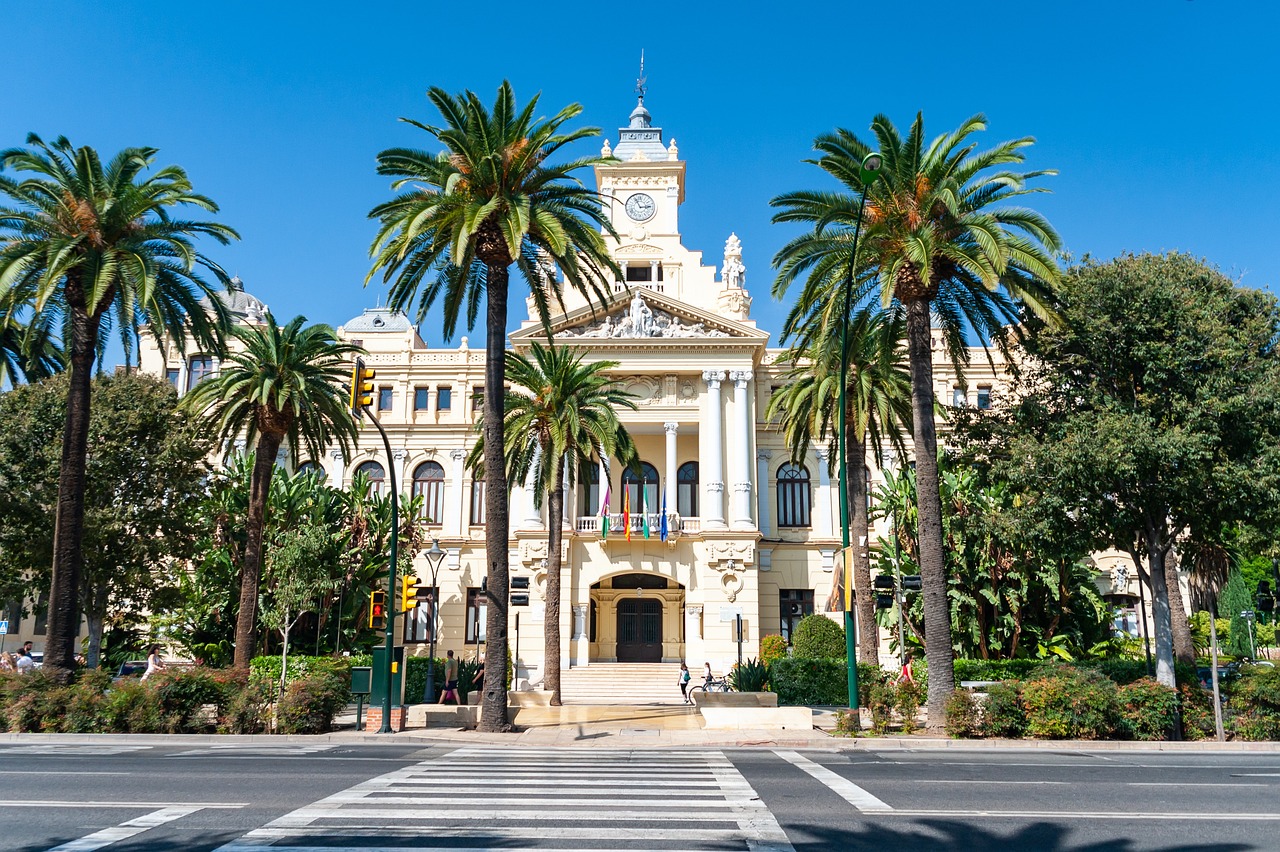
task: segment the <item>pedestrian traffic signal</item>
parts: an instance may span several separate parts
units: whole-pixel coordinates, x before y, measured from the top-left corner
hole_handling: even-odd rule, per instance
[[[376,630],[385,630],[387,622],[386,599],[386,592],[381,590],[373,590],[370,595],[370,601],[368,623],[369,627]]]
[[[366,368],[362,359],[358,358],[354,361],[350,387],[350,410],[354,416],[361,417],[365,408],[373,405],[374,386],[373,381],[376,375],[376,370]]]
[[[905,591],[921,591],[923,586],[921,575],[904,575],[902,578],[902,589]]]
[[[403,577],[403,582],[401,600],[401,611],[407,612],[414,609],[417,604],[417,597],[420,586],[420,580],[415,576],[407,575]]]

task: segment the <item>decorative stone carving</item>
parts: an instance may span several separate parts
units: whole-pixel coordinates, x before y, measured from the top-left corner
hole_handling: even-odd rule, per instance
[[[734,320],[746,320],[749,316],[752,298],[745,290],[737,289],[723,290],[718,298],[718,304],[722,312]]]
[[[611,338],[615,339],[654,338],[727,338],[730,334],[718,329],[708,329],[703,322],[687,323],[669,312],[653,308],[648,304],[637,289],[625,313],[608,315],[595,322],[580,327],[566,329],[556,333],[559,338]]]
[[[755,561],[755,543],[748,541],[714,541],[709,543],[709,556],[708,563],[721,572],[734,570],[734,565],[751,564]]]
[[[686,605],[684,608],[685,615],[691,617],[701,616],[703,612],[703,605]]]
[[[710,370],[712,371],[704,371],[702,374],[703,381],[707,384],[709,389],[718,389],[725,376],[725,371]]]
[[[663,249],[658,246],[650,244],[642,243],[638,244],[623,246],[616,250],[615,255],[623,255],[642,254],[646,255],[655,254],[664,254]]]
[[[676,141],[673,136],[668,147],[668,161],[678,161],[678,148],[676,144]]]
[[[744,371],[733,371],[729,373],[730,380],[734,382],[737,387],[745,387],[746,383],[752,379],[753,375],[752,371],[748,370]]]
[[[697,402],[697,390],[692,380],[686,379],[680,383],[678,402],[682,404],[693,404]]]
[[[732,232],[725,245],[724,262],[722,269],[722,282],[725,288],[732,288],[739,289],[744,287],[746,269],[742,261],[742,250],[740,240]]]

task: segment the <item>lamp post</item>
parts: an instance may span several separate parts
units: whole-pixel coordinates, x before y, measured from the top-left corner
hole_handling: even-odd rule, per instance
[[[447,553],[439,547],[438,540],[433,537],[431,548],[424,553],[431,573],[430,618],[429,660],[422,702],[429,704],[434,703],[435,695],[434,661],[438,623],[438,602],[439,598],[438,579],[438,570]]]
[[[847,436],[848,327],[852,296],[852,287],[856,272],[856,255],[867,192],[882,167],[882,156],[877,152],[870,152],[863,158],[859,172],[859,180],[864,188],[857,218],[848,270],[843,287],[841,317],[841,360],[839,394],[839,420],[838,441],[840,514],[846,590],[846,600],[851,602],[852,562],[850,548]],[[846,605],[844,616],[845,625],[849,707],[855,710],[858,706],[857,661],[856,651],[857,647],[856,626],[852,605]],[[860,548],[868,542],[860,542]]]

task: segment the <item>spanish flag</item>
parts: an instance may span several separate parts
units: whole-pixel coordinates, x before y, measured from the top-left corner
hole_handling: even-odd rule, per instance
[[[630,515],[629,492],[629,488],[624,488],[623,518],[625,538],[629,542],[631,539],[631,526]]]

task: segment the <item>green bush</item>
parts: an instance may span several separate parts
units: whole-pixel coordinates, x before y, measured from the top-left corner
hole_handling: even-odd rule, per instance
[[[769,681],[771,691],[777,693],[779,704],[787,706],[806,705],[828,705],[847,706],[848,691],[847,674],[844,659],[819,659],[793,656],[775,660],[770,668]]]
[[[987,689],[982,707],[980,729],[983,737],[1018,738],[1023,736],[1027,729],[1027,715],[1020,696],[1018,683],[1003,683],[991,686]]]
[[[1021,700],[1026,712],[1028,735],[1050,739],[1095,739],[1108,736],[1116,730],[1119,719],[1118,689],[1115,683],[1097,672],[1078,669],[1068,665],[1053,665],[1040,668],[1032,678],[1021,685]]]
[[[775,634],[771,634],[761,637],[761,654],[760,658],[766,666],[771,665],[773,661],[781,658],[787,656],[787,646],[786,641],[781,635]]]
[[[1129,736],[1138,740],[1161,740],[1170,738],[1177,720],[1179,701],[1177,690],[1167,687],[1150,678],[1142,678],[1118,688],[1118,694],[1123,731]]]
[[[1182,716],[1184,740],[1204,740],[1216,737],[1216,726],[1213,709],[1213,697],[1210,691],[1188,684],[1181,684],[1178,689]]]
[[[333,717],[346,705],[349,697],[349,682],[337,673],[322,673],[299,679],[289,684],[277,703],[277,731],[282,734],[316,734],[328,732],[332,726]]]
[[[1241,677],[1232,685],[1228,707],[1231,712],[1231,729],[1235,736],[1245,740],[1280,740],[1280,669],[1251,666],[1247,666],[1242,669]]]
[[[998,681],[1021,680],[1027,677],[1044,662],[1040,660],[1024,659],[996,660],[968,659],[956,659],[954,663],[955,679],[957,686],[964,681]]]
[[[147,683],[155,692],[168,731],[174,733],[197,733],[210,732],[215,729],[220,712],[226,705],[230,691],[240,689],[240,684],[226,673],[202,667],[183,669],[171,667],[149,678]],[[206,714],[205,707],[211,705],[215,708],[214,713]]]
[[[405,669],[404,680],[405,690],[404,701],[406,705],[411,704],[421,703],[425,690],[428,671],[433,661],[425,656],[413,656],[405,658]],[[444,661],[439,658],[434,658],[436,696],[438,697],[443,687]]]
[[[147,683],[130,679],[115,683],[107,693],[104,708],[104,720],[107,732],[120,733],[161,733],[165,731],[166,722],[155,692]]]
[[[318,674],[336,673],[348,678],[351,666],[359,664],[371,665],[371,662],[356,663],[358,656],[345,657],[290,655],[288,659],[287,681]],[[281,676],[281,657],[276,655],[254,657],[250,662],[250,683],[266,683],[279,686]]]
[[[860,711],[847,709],[836,710],[835,716],[836,722],[835,731],[838,735],[854,737],[861,735]]]
[[[218,733],[227,734],[258,734],[267,731],[272,699],[276,688],[273,684],[265,682],[256,683],[245,681],[240,683],[239,687],[228,694],[225,707],[220,711],[218,722]]]
[[[796,627],[792,637],[794,657],[815,659],[830,658],[842,658],[846,656],[845,632],[841,625],[824,615],[815,614],[803,618]]]
[[[948,697],[945,707],[945,729],[948,735],[954,738],[974,738],[981,735],[981,710],[972,692],[967,689],[957,689]]]
[[[909,682],[905,682],[896,684],[894,705],[900,717],[902,734],[913,734],[918,727],[916,717],[923,700],[924,694],[917,684]]]
[[[860,706],[869,706],[870,694],[871,689],[877,685],[890,683],[891,675],[875,663],[861,663],[857,664],[859,701]],[[845,698],[847,703],[847,684]],[[845,664],[846,660],[841,660],[841,664]]]
[[[752,657],[745,662],[734,666],[729,673],[728,678],[730,686],[738,692],[763,692],[769,679],[769,668],[764,663]]]
[[[867,705],[870,712],[872,724],[871,729],[872,734],[876,736],[882,736],[888,732],[892,719],[892,715],[896,699],[896,689],[892,683],[874,684],[869,691]]]

